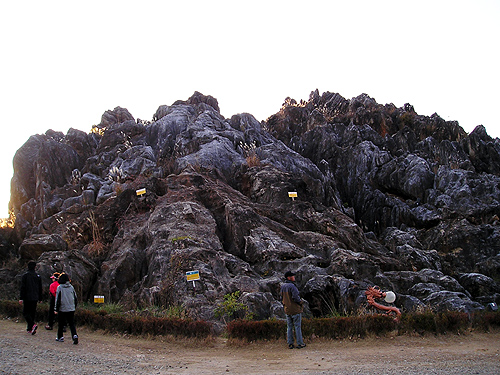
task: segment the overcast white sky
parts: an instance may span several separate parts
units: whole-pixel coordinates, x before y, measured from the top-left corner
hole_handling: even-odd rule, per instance
[[[382,104],[393,102],[397,107],[410,102],[419,114],[430,115],[436,112],[446,120],[457,120],[468,133],[482,123],[492,137],[500,137],[500,122],[497,118],[500,80],[500,4],[500,0],[338,1],[236,1],[147,1],[19,1],[2,1],[0,6],[1,60],[0,74],[0,104],[3,135],[0,139],[1,164],[0,185],[0,217],[7,217],[13,155],[31,135],[44,133],[49,129],[65,132],[72,127],[88,132],[106,110],[119,106],[127,108],[134,117],[150,120],[159,105],[187,99],[195,90],[216,97],[224,117],[247,111],[261,121],[278,111],[285,98],[307,99],[312,90],[337,92],[348,99],[365,92]]]

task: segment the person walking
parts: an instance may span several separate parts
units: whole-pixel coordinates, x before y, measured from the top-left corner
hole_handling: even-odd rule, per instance
[[[41,302],[42,294],[42,284],[41,277],[36,272],[36,262],[30,261],[28,264],[28,271],[22,276],[21,283],[19,304],[23,305],[23,315],[27,324],[27,332],[35,336],[38,327],[35,321],[36,317],[37,303]]]
[[[59,271],[54,273],[54,274],[49,277],[53,280],[49,287],[49,294],[50,299],[49,310],[48,325],[45,326],[45,329],[50,330],[52,330],[54,325],[55,317],[54,309],[55,305],[55,299],[57,288],[59,285],[58,279],[60,275]]]
[[[303,308],[303,304],[297,287],[295,284],[295,273],[288,271],[284,274],[285,278],[285,282],[282,286],[280,292],[287,321],[287,342],[290,349],[295,348],[293,331],[295,331],[295,337],[298,349],[304,348],[305,346],[302,335],[301,324]]]
[[[67,324],[69,325],[74,345],[78,344],[78,337],[74,321],[74,315],[78,301],[76,293],[73,286],[70,283],[69,276],[64,273],[59,276],[59,285],[56,292],[54,312],[58,315],[58,329],[56,341],[60,342],[64,342],[63,331],[63,327]]]

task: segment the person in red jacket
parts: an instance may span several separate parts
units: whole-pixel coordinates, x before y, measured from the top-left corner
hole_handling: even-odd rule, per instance
[[[50,300],[49,313],[48,325],[45,326],[45,329],[50,330],[52,330],[54,325],[55,317],[54,311],[56,292],[57,288],[59,285],[58,279],[60,275],[60,273],[59,272],[55,272],[50,278],[52,279],[52,282],[49,287]]]

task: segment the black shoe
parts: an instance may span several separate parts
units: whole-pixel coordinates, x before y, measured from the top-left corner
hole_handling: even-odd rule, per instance
[[[32,330],[31,329],[31,334],[34,335],[36,334],[36,331],[38,327],[37,324],[34,324]]]
[[[297,349],[300,349],[306,347],[306,344],[302,344],[304,345],[299,345],[298,344]]]
[[[73,344],[76,345],[78,344],[78,337],[79,336],[75,335],[73,337]]]
[[[289,344],[288,348],[289,346],[289,349],[294,349],[295,346],[293,344]]]

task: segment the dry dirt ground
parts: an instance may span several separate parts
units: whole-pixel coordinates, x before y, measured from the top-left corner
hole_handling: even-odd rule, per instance
[[[28,335],[25,330],[25,323],[8,320],[0,320],[0,374],[227,374],[500,374],[500,332],[417,337],[401,336],[352,340],[315,340],[307,342],[307,348],[290,350],[286,347],[285,342],[244,343],[229,343],[223,338],[200,341],[179,340],[164,337],[148,338],[126,337],[90,331],[79,327],[80,344],[74,346],[70,340],[63,343],[55,342],[56,331],[47,331],[41,326],[36,335]]]

